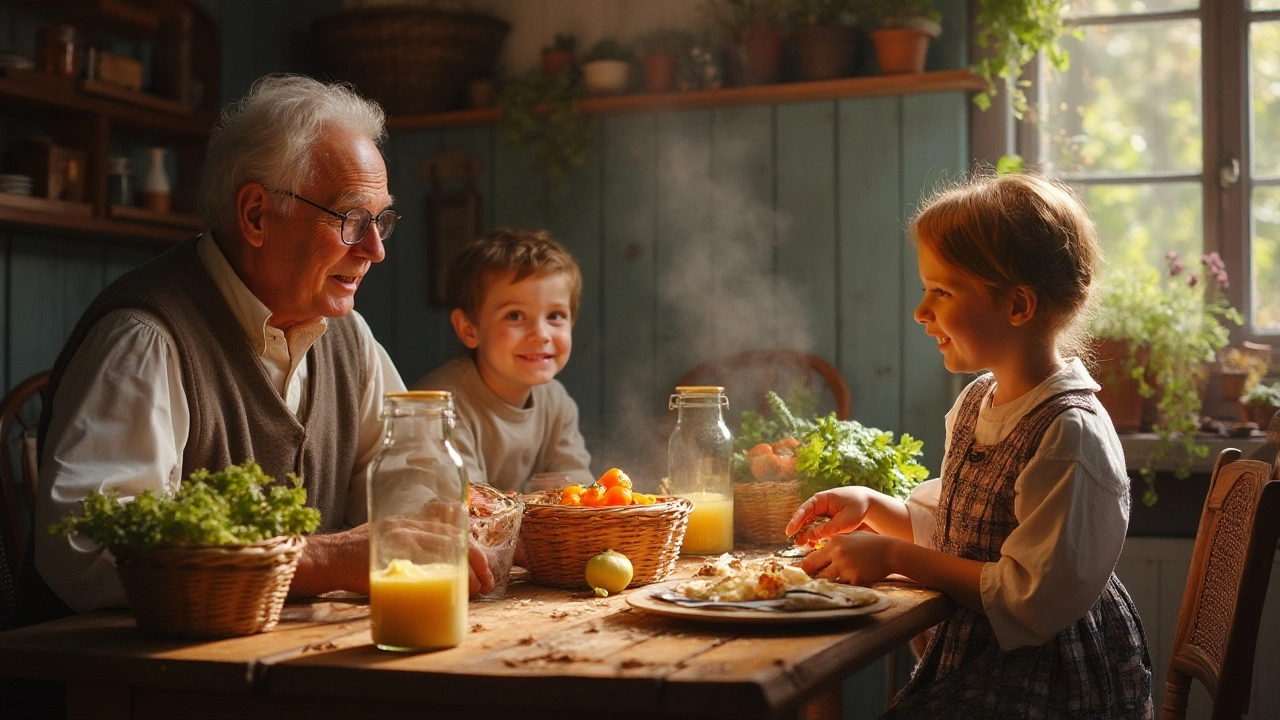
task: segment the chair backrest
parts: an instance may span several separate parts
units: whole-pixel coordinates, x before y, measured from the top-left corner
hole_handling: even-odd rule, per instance
[[[1246,461],[1236,449],[1223,450],[1216,461],[1196,537],[1190,572],[1181,606],[1169,665],[1162,716],[1166,720],[1185,719],[1191,678],[1202,682],[1213,701],[1213,718],[1239,718],[1248,710],[1258,629],[1280,530],[1280,481],[1275,459],[1280,451],[1280,412],[1270,421],[1267,444]]]
[[[847,383],[837,368],[819,356],[800,351],[779,349],[775,350],[755,350],[715,359],[699,364],[678,380],[676,385],[717,385],[725,387],[731,403],[739,409],[758,409],[768,411],[764,399],[766,390],[774,390],[785,399],[796,382],[813,393],[819,410],[827,412],[834,410],[840,419],[851,419],[852,399]]]
[[[36,434],[43,392],[49,381],[50,371],[42,371],[18,383],[0,402],[0,526],[0,627],[13,617],[16,606],[16,585],[21,572],[34,517],[34,504],[37,476]]]

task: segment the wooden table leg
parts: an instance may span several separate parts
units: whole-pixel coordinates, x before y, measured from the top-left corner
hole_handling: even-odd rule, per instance
[[[841,684],[836,684],[821,692],[801,707],[796,716],[796,720],[842,720],[843,702],[843,693]]]

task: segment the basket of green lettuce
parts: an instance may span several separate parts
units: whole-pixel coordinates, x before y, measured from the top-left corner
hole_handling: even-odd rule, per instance
[[[291,474],[289,483],[276,483],[255,463],[249,462],[217,472],[195,470],[173,494],[157,494],[147,490],[128,502],[119,502],[116,491],[89,493],[82,510],[50,528],[51,533],[84,536],[113,554],[120,578],[142,631],[159,635],[201,638],[230,637],[268,631],[276,625],[306,540],[301,535],[314,531],[320,521],[319,511],[305,506],[306,492],[300,479]]]
[[[735,439],[733,476],[735,481],[734,524],[737,539],[752,543],[776,543],[785,541],[784,529],[792,513],[804,499],[820,491],[847,485],[862,485],[904,500],[915,486],[928,477],[928,470],[918,462],[923,443],[904,433],[895,441],[893,433],[862,425],[854,420],[839,420],[834,413],[822,417],[798,418],[778,394],[770,390],[765,396],[770,410],[768,417],[750,411],[744,412]]]

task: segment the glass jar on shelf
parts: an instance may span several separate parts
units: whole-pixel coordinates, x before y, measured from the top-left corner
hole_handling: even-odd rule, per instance
[[[383,443],[369,475],[368,504],[370,559],[370,608],[373,640],[380,649],[410,651],[445,648],[460,644],[466,632],[468,593],[468,487],[462,461],[451,440],[455,422],[451,393],[440,391],[405,391],[386,394],[382,411],[384,426]]]
[[[693,504],[681,549],[682,554],[697,555],[711,555],[727,552],[733,548],[733,495],[731,475],[733,445],[732,436],[724,421],[723,412],[729,405],[722,386],[679,386],[670,398],[669,408],[678,411],[677,423],[669,442],[668,486],[672,495],[689,499]]]

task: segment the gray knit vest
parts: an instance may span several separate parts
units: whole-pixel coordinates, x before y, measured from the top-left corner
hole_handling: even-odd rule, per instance
[[[326,332],[307,352],[309,402],[304,414],[296,418],[277,392],[227,303],[198,257],[193,239],[130,271],[108,286],[85,310],[54,365],[40,423],[41,458],[55,397],[66,367],[92,327],[109,311],[132,307],[155,315],[172,335],[180,360],[183,385],[190,410],[190,431],[182,459],[182,478],[198,468],[220,469],[252,459],[268,474],[283,482],[289,472],[303,477],[308,505],[321,510],[320,533],[343,529],[345,504],[357,452],[359,408],[367,370],[356,322],[350,316],[329,319]]]

